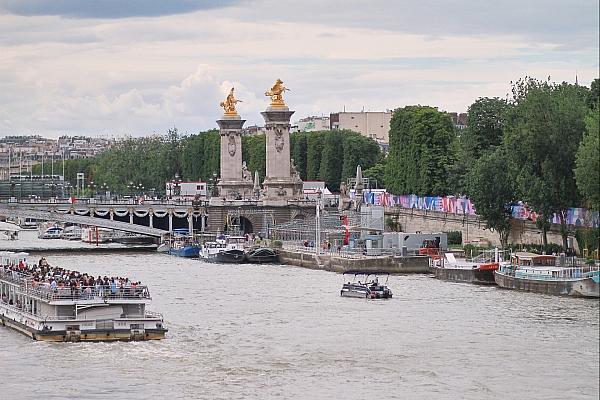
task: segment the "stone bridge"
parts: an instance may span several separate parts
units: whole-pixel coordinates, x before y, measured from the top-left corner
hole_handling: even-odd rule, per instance
[[[290,201],[276,202],[224,200],[216,199],[213,203],[185,201],[146,201],[142,204],[127,202],[101,202],[94,199],[78,199],[75,204],[54,201],[40,202],[0,202],[0,216],[11,218],[28,218],[102,227],[143,234],[158,237],[177,228],[186,228],[191,231],[210,232],[214,233],[235,230],[245,233],[267,232],[270,227],[294,219],[303,218],[314,213],[314,202]]]

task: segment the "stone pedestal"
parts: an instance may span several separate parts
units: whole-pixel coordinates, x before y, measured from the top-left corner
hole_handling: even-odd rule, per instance
[[[294,111],[290,111],[286,106],[281,107],[269,107],[266,111],[261,113],[265,121],[266,135],[266,175],[263,184],[263,198],[267,200],[278,200],[301,199],[303,195],[302,189],[303,187],[301,179],[292,167],[290,160],[290,143],[289,138],[290,132],[290,119]]]
[[[252,195],[252,190],[253,186],[252,177],[249,171],[243,169],[242,154],[241,130],[245,121],[237,115],[231,116],[224,115],[223,118],[217,121],[220,129],[220,179],[217,185],[219,189],[219,196],[228,199],[237,199],[250,198]]]

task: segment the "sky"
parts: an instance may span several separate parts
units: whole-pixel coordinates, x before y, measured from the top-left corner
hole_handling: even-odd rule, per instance
[[[507,97],[511,82],[525,76],[571,82],[587,85],[599,75],[599,4],[597,0],[326,0],[126,0],[0,0],[0,136],[38,134],[49,138],[62,135],[115,136],[146,136],[176,127],[183,135],[213,129],[224,111],[218,105],[235,86],[238,112],[248,125],[265,124],[260,114],[270,103],[264,94],[279,77],[289,89],[284,98],[295,113],[291,120],[342,111],[381,111],[416,104],[435,106],[444,111],[465,112],[478,97]]]

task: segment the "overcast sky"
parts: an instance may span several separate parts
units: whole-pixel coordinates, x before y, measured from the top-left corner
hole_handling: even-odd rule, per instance
[[[588,85],[598,74],[599,42],[598,0],[415,0],[411,1],[367,0],[304,0],[300,1],[264,0],[0,0],[0,135],[35,134],[52,137],[67,134],[134,136],[162,133],[174,126],[186,134],[217,127],[215,121],[223,114],[218,105],[232,86],[236,88],[239,112],[249,125],[264,123],[260,114],[270,102],[263,94],[279,77],[292,92],[286,92],[286,102],[296,113],[291,120],[338,111],[379,111],[414,104],[433,105],[443,110],[464,112],[478,96],[505,97],[510,89],[510,81],[525,76],[573,82],[577,73],[580,84]]]

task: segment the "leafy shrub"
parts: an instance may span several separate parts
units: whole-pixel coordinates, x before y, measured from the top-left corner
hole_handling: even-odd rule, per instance
[[[445,232],[447,235],[448,246],[455,245],[461,245],[462,243],[462,232],[460,231],[450,231],[449,232]]]

